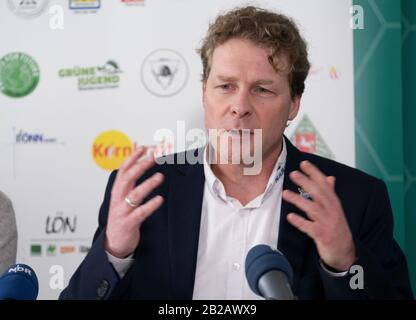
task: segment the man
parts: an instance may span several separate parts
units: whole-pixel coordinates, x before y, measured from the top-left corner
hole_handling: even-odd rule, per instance
[[[10,200],[4,193],[0,191],[0,275],[7,270],[7,268],[14,264],[16,260],[17,244],[17,231],[16,224],[15,215],[12,204]]]
[[[326,159],[300,152],[282,135],[288,121],[296,118],[309,68],[306,45],[294,23],[287,17],[253,7],[244,7],[218,17],[210,27],[200,52],[203,64],[203,100],[206,128],[218,130],[207,147],[193,152],[203,163],[192,164],[156,165],[153,157],[139,161],[147,148],[140,148],[115,172],[110,176],[99,217],[99,226],[90,252],[75,273],[60,297],[66,299],[253,299],[260,298],[252,293],[245,280],[244,262],[248,249],[258,244],[269,244],[283,252],[294,269],[293,292],[300,299],[335,299],[412,298],[405,258],[392,236],[392,212],[384,183],[359,171]],[[244,149],[243,130],[249,130],[250,155],[259,150],[255,145],[254,129],[261,129],[261,170],[255,175],[245,174],[246,165],[243,160],[236,164],[233,153],[221,153],[223,145],[214,143],[224,139]],[[364,288],[355,290],[350,287],[350,268],[358,264],[364,269]],[[210,163],[211,154],[228,161]]]

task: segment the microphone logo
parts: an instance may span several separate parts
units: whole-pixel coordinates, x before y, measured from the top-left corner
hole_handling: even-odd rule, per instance
[[[21,265],[17,265],[14,267],[9,268],[8,273],[14,272],[12,273],[18,273],[22,272],[26,273],[30,276],[32,275],[32,271],[29,269],[25,267],[19,266]]]

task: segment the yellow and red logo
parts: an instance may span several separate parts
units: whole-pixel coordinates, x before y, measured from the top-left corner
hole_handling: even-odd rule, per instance
[[[130,155],[134,149],[134,145],[130,139],[127,135],[119,131],[114,130],[110,130],[102,133],[96,137],[92,145],[92,156],[96,164],[103,169],[111,171],[119,168],[119,167]]]

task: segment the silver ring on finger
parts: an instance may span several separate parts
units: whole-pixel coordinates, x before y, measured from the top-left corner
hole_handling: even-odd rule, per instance
[[[131,207],[133,208],[137,208],[139,205],[139,203],[137,202],[132,201],[129,197],[125,197],[125,199],[124,199],[127,204]]]

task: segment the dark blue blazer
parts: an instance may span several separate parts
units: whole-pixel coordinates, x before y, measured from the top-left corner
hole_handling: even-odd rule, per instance
[[[162,206],[143,223],[141,230],[141,240],[134,253],[135,261],[123,279],[119,279],[118,275],[108,261],[103,245],[112,186],[116,175],[116,170],[110,176],[99,215],[99,225],[94,237],[91,249],[72,277],[68,285],[60,295],[60,299],[192,299],[195,275],[202,203],[205,180],[203,166],[200,162],[196,164],[189,163],[156,165],[137,181],[138,184],[158,170],[166,176],[164,182],[148,198],[160,193],[165,200]],[[298,151],[285,137],[287,148],[287,162],[283,188],[298,192],[298,188],[288,177],[288,173],[299,169],[300,161],[309,160],[327,175],[336,176],[336,192],[340,199],[355,242],[358,259],[356,263],[364,268],[364,289],[352,290],[349,284],[353,273],[343,277],[332,277],[320,267],[318,254],[313,240],[289,224],[285,218],[288,213],[295,212],[305,217],[304,212],[282,200],[278,244],[278,248],[288,259],[294,270],[293,292],[300,299],[383,299],[412,298],[406,259],[393,237],[393,217],[386,186],[382,181],[357,170],[327,159]],[[204,158],[202,149],[190,151],[200,159]],[[173,155],[179,161],[184,154]]]

